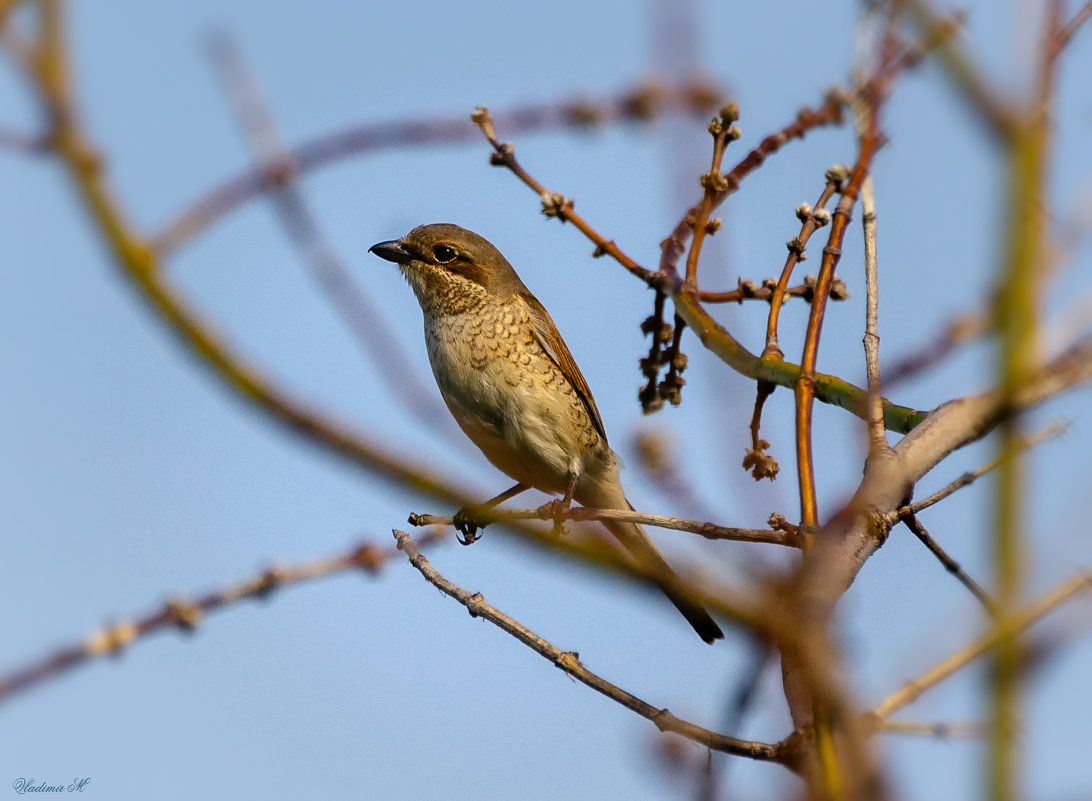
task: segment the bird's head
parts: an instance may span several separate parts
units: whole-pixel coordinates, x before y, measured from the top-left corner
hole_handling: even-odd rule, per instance
[[[511,265],[493,245],[481,236],[453,224],[439,223],[418,226],[401,239],[381,242],[372,246],[369,251],[384,259],[399,264],[426,314],[449,314],[470,311],[490,296],[503,298],[515,292],[526,291]]]

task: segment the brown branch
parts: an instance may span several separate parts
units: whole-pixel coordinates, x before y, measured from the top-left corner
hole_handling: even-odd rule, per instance
[[[754,479],[758,481],[764,478],[775,479],[779,471],[779,465],[776,458],[766,453],[771,444],[760,437],[761,417],[765,402],[775,389],[775,385],[764,381],[759,381],[756,385],[756,397],[749,429],[751,437],[751,448],[747,450],[742,465],[743,469],[750,470]]]
[[[424,383],[410,367],[414,363],[404,352],[384,319],[381,309],[359,287],[325,235],[296,180],[298,169],[283,141],[255,78],[247,68],[235,43],[224,33],[211,37],[209,44],[210,56],[249,144],[269,181],[269,195],[278,220],[314,279],[387,386],[403,402],[406,409],[431,430],[462,445],[466,440],[457,433],[448,412],[437,400],[435,390]]]
[[[278,390],[267,378],[234,353],[210,327],[198,317],[163,279],[159,257],[149,244],[138,236],[107,187],[101,160],[84,137],[68,94],[68,79],[63,70],[64,58],[61,52],[46,48],[40,57],[23,62],[54,127],[49,135],[55,151],[124,276],[184,346],[217,378],[242,398],[265,411],[271,419],[376,476],[453,505],[467,504],[470,495],[454,482],[437,477],[423,464],[391,453],[389,448],[373,441]],[[46,26],[42,42],[52,48],[62,48],[54,10],[50,27]],[[53,8],[52,2],[42,8]]]
[[[724,291],[699,290],[697,297],[704,303],[726,303],[733,302],[742,305],[743,301],[754,300],[771,302],[778,285],[771,279],[765,279],[761,288],[752,281],[737,279],[737,289]],[[810,304],[814,296],[815,280],[813,276],[805,276],[804,283],[783,289],[782,307],[789,298],[798,297]],[[829,298],[834,301],[842,301],[851,297],[843,281],[835,277]],[[804,204],[797,211],[811,208]]]
[[[956,88],[992,134],[1002,141],[1012,139],[1020,125],[1018,112],[988,81],[972,58],[958,44],[951,35],[951,18],[942,17],[926,0],[902,0],[902,7],[918,30],[922,39],[935,41],[939,52],[939,61]]]
[[[96,659],[117,656],[138,640],[144,639],[154,633],[172,628],[187,634],[195,632],[207,613],[219,611],[248,599],[264,600],[281,588],[335,575],[354,570],[363,570],[374,576],[382,565],[398,555],[395,548],[381,548],[365,541],[339,555],[293,565],[271,567],[252,577],[191,598],[172,598],[158,610],[133,619],[116,622],[91,634],[80,644],[60,648],[54,654],[0,678],[0,703],[15,694]],[[427,532],[421,538],[422,545],[443,539],[444,535],[438,532]]]
[[[899,516],[901,520],[907,527],[927,548],[941,563],[949,573],[956,577],[975,597],[985,608],[991,616],[996,616],[998,608],[996,602],[963,569],[932,537],[911,511]]]
[[[1080,9],[1079,9],[1065,26],[1060,29],[1055,36],[1052,46],[1058,52],[1064,49],[1070,42],[1077,31],[1088,19],[1092,18],[1092,2],[1088,2]]]
[[[714,750],[762,761],[786,763],[786,756],[777,746],[765,743],[743,740],[717,733],[676,717],[666,709],[657,708],[590,671],[581,663],[576,653],[563,651],[545,640],[526,627],[485,602],[480,593],[471,594],[443,577],[419,551],[412,539],[403,532],[395,530],[394,535],[400,549],[404,551],[410,563],[432,585],[467,608],[471,616],[486,620],[545,658],[569,676],[650,721],[661,731],[677,734]]]
[[[978,339],[986,335],[990,329],[990,322],[986,314],[979,312],[965,312],[950,321],[932,341],[898,360],[890,367],[882,372],[881,379],[882,385],[888,388],[915,376],[938,363],[962,345]]]
[[[608,240],[599,233],[573,209],[573,200],[548,190],[522,167],[516,159],[513,146],[510,142],[500,143],[495,133],[493,120],[485,106],[474,110],[471,119],[494,148],[489,163],[507,168],[538,195],[542,204],[542,213],[548,218],[558,218],[562,223],[570,222],[595,244],[594,257],[609,255],[631,273],[652,287],[655,273],[643,267],[623,252],[612,240]]]
[[[913,680],[909,681],[870,711],[869,716],[882,721],[970,663],[997,647],[1007,634],[996,628],[991,632],[965,647]],[[1007,622],[1006,631],[1018,633],[1027,629],[1047,614],[1084,591],[1092,589],[1092,575],[1082,574],[1073,577],[1014,615]]]
[[[791,141],[804,138],[807,133],[819,127],[830,125],[840,125],[843,121],[843,109],[848,99],[840,89],[829,90],[821,105],[814,109],[804,108],[798,112],[794,121],[777,132],[766,137],[724,176],[724,187],[712,199],[710,211],[714,210],[738,189],[743,179],[752,173],[770,157]],[[693,212],[691,208],[663,243],[660,262],[660,272],[670,276],[676,273],[676,265],[685,248],[685,244],[694,231],[686,221]]]
[[[743,375],[788,387],[796,385],[800,368],[790,363],[762,360],[747,351],[706,313],[697,302],[695,292],[682,286],[674,267],[690,231],[684,219],[663,244],[661,267],[668,280],[636,264],[594,230],[582,230],[597,246],[597,253],[617,253],[616,260],[637,268],[636,274],[655,288],[664,288],[672,297],[679,315],[699,336],[703,344]],[[717,204],[738,187],[741,180],[763,163],[766,158],[791,140],[802,137],[815,127],[841,122],[843,98],[833,91],[822,106],[815,110],[805,109],[798,114],[796,120],[777,133],[766,138],[727,174],[728,189],[713,200]],[[863,417],[866,412],[866,393],[834,376],[815,374],[816,398],[823,402],[834,404]],[[885,424],[892,430],[905,433],[926,417],[927,413],[891,404],[884,401]],[[567,207],[564,197],[547,193],[543,209],[554,216]],[[524,171],[532,188],[542,186]],[[609,244],[611,248],[600,251],[601,245]],[[494,148],[506,149],[504,145],[497,143]],[[489,114],[481,114],[484,123]]]
[[[668,113],[702,113],[715,106],[719,93],[705,82],[695,82],[672,87],[647,84],[608,98],[545,104],[512,109],[496,116],[497,124],[512,133],[537,132],[561,128],[584,128],[624,121],[643,122]],[[318,137],[292,149],[290,155],[298,175],[332,164],[350,157],[386,149],[455,144],[474,140],[480,133],[461,115],[457,117],[436,117],[353,127]],[[151,249],[164,254],[182,246],[208,227],[240,206],[266,192],[269,187],[268,175],[264,169],[251,169],[234,176],[208,192],[151,238]]]
[[[709,522],[701,522],[628,510],[593,509],[582,507],[571,507],[560,515],[562,519],[576,521],[616,521],[637,523],[664,529],[694,533],[710,540],[725,540],[782,545],[795,548],[800,547],[799,538],[794,530],[750,529],[720,526]],[[485,527],[488,523],[524,520],[553,521],[557,515],[553,504],[548,503],[536,509],[511,510],[491,509],[480,512],[476,517],[479,527]],[[453,517],[414,513],[410,515],[408,522],[412,526],[452,525]]]
[[[693,211],[689,221],[692,229],[692,238],[686,265],[686,283],[692,286],[697,286],[697,268],[704,239],[708,235],[714,234],[719,228],[721,223],[720,219],[709,220],[715,196],[727,188],[727,181],[721,174],[721,164],[727,145],[741,136],[740,130],[733,124],[738,120],[739,114],[738,106],[732,101],[722,107],[717,118],[710,122],[708,129],[713,138],[713,148],[710,170],[701,176],[700,182],[703,189],[703,197]]]
[[[930,723],[899,721],[882,721],[879,725],[879,731],[886,734],[895,734],[930,737],[941,740],[956,738],[980,738],[987,734],[988,729],[985,724],[974,722],[938,722]]]
[[[972,471],[965,472],[961,476],[933,494],[921,500],[900,508],[897,513],[900,518],[908,513],[915,514],[939,502],[960,489],[970,485],[979,478],[998,467],[1004,459],[999,456]],[[1068,423],[1063,422],[1053,424],[1043,429],[1036,434],[1023,440],[1019,447],[1021,453],[1044,441],[1059,436],[1067,430]]]
[[[844,167],[831,167],[826,174],[826,184],[814,208],[804,205],[797,208],[796,213],[802,224],[799,234],[787,243],[788,255],[779,278],[770,295],[770,308],[767,319],[766,343],[763,350],[762,356],[766,358],[781,358],[783,354],[779,346],[778,327],[781,308],[791,292],[788,288],[788,283],[797,264],[806,258],[804,250],[809,239],[815,231],[829,223],[831,214],[825,208],[832,195],[839,190],[848,176],[848,170]],[[814,298],[814,285],[810,285],[810,297]]]

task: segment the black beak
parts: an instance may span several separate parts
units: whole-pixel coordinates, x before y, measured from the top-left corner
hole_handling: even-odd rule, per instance
[[[412,260],[412,256],[397,239],[378,243],[369,248],[369,252],[375,253],[379,257],[389,261],[401,264],[405,264]]]

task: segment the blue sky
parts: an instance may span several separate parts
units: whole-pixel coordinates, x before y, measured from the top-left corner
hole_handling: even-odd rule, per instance
[[[395,560],[375,579],[351,574],[231,608],[186,638],[170,631],[22,694],[0,710],[0,788],[22,776],[63,783],[84,775],[100,799],[352,795],[382,798],[680,798],[687,786],[662,770],[651,725],[594,694],[426,585],[409,566]],[[203,592],[270,566],[338,552],[364,537],[385,546],[410,511],[450,512],[352,469],[267,422],[208,376],[122,281],[57,164],[0,149],[0,374],[0,527],[0,673],[110,622],[150,611],[170,595]],[[665,32],[648,3],[336,2],[115,2],[71,5],[70,36],[83,118],[103,154],[110,181],[135,224],[148,235],[251,159],[205,53],[212,29],[233,35],[262,85],[286,141],[294,144],[354,124],[437,116],[468,117],[470,110],[612,94],[656,74]],[[569,227],[542,218],[535,197],[507,172],[488,167],[485,141],[420,150],[387,150],[308,174],[301,184],[331,243],[394,330],[415,374],[429,379],[416,302],[395,269],[365,251],[423,222],[454,221],[493,240],[551,312],[594,391],[636,508],[685,515],[644,476],[632,443],[640,431],[668,435],[705,505],[728,525],[761,526],[772,510],[795,516],[789,395],[779,391],[767,405],[767,434],[784,469],[778,483],[756,485],[739,469],[754,390],[689,339],[684,405],[644,419],[635,400],[650,295]],[[170,281],[225,339],[287,389],[493,495],[508,483],[478,456],[424,432],[384,388],[260,199],[213,226],[165,263]],[[882,355],[912,352],[955,314],[982,303],[999,261],[1000,160],[934,66],[903,78],[886,114],[890,143],[877,159]],[[701,645],[668,605],[637,588],[543,557],[492,529],[475,548],[438,547],[432,561],[444,573],[649,702],[718,729],[730,694],[754,657],[738,632],[713,649]],[[645,264],[699,190],[696,177],[709,164],[705,120],[676,119],[593,131],[522,134],[515,142],[522,163],[549,187],[575,198],[580,212]],[[743,135],[725,161],[739,156],[849,74],[854,3],[700,4],[695,61],[740,104]],[[842,635],[856,696],[871,703],[967,641],[983,624],[974,601],[902,530],[896,530],[842,604]],[[818,196],[826,167],[854,157],[850,132],[818,130],[769,161],[722,210],[726,221],[704,267],[714,288],[776,274],[797,224],[791,209]],[[1032,456],[1028,593],[1037,595],[1092,561],[1092,545],[1073,524],[1089,485],[1087,395],[1073,394],[1035,413],[1031,425],[1076,417],[1068,433]],[[1092,650],[1085,638],[1046,665],[1028,693],[1027,782],[1037,799],[1079,798],[1089,791],[1082,723],[1092,712],[1086,681]],[[1092,39],[1086,30],[1063,61],[1051,201],[1060,221],[1089,199]],[[886,738],[881,742],[904,798],[968,798],[982,771],[978,742]],[[1021,85],[1032,3],[971,4],[967,39],[1006,89]],[[972,574],[988,580],[991,485],[987,479],[922,519]],[[859,235],[853,227],[840,270],[854,297],[829,309],[819,368],[860,382],[863,309]],[[859,478],[862,428],[840,411],[817,409],[821,515],[833,513]],[[993,352],[978,344],[892,396],[920,409],[989,386]],[[740,583],[784,558],[744,544],[695,544],[686,534],[658,533],[664,548],[703,559]],[[906,720],[981,720],[980,674],[971,669],[906,711]],[[728,784],[738,798],[783,798],[794,784],[780,768],[731,761]],[[1051,319],[1063,319],[1090,291],[1087,241],[1043,298]],[[774,741],[788,732],[776,669],[769,672],[741,735]],[[8,64],[0,72],[0,126],[33,133],[38,120],[33,100]],[[957,454],[922,483],[922,495],[991,457],[983,442]],[[717,315],[756,348],[765,306],[717,310]],[[784,339],[798,350],[805,306],[789,304]],[[1079,633],[1088,605],[1058,616],[1060,630]]]

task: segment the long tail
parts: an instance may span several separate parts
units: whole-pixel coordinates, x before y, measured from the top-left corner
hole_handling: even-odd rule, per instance
[[[656,583],[704,641],[711,644],[725,635],[706,609],[686,596],[681,578],[669,565],[640,524],[615,521],[602,521],[604,526],[614,535],[641,566],[656,578]],[[595,493],[580,493],[576,499],[583,505],[595,508],[612,509],[632,509],[619,483]]]

